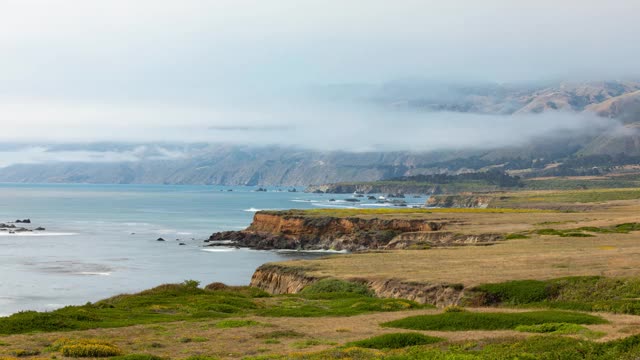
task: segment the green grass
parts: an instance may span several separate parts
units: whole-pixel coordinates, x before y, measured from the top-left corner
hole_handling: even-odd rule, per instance
[[[581,179],[553,178],[555,179],[528,180],[524,180],[524,189],[531,190],[567,190],[596,189],[629,188],[640,188],[640,182],[636,178],[632,178],[614,177],[616,178],[598,179],[591,179],[587,180]]]
[[[579,335],[588,338],[593,339],[601,337],[606,333],[593,331],[583,326],[577,324],[561,323],[544,323],[546,324],[532,325],[521,325],[516,327],[515,330],[522,332],[539,333],[561,335]]]
[[[583,227],[572,229],[564,229],[560,230],[551,228],[539,229],[533,232],[539,235],[567,237],[592,237],[595,236],[589,233],[608,234],[626,234],[633,231],[640,231],[640,223],[626,223],[618,225],[605,227]]]
[[[360,283],[345,281],[337,279],[322,279],[304,288],[301,292],[302,295],[308,298],[320,295],[325,296],[328,294],[337,294],[338,297],[345,297],[350,295],[361,296],[374,296],[366,285]]]
[[[585,311],[599,311],[640,315],[640,278],[608,278],[596,276],[587,276],[583,277],[568,277],[541,281],[537,280],[511,281],[494,284],[486,284],[475,287],[468,292],[466,302],[477,305],[498,305],[540,307],[568,310]]]
[[[599,324],[606,323],[605,319],[595,316],[581,313],[558,311],[531,311],[533,312],[511,313],[488,313],[462,312],[444,313],[433,315],[428,315],[414,316],[385,323],[381,326],[417,330],[450,331],[483,330],[495,330],[514,329],[518,326],[523,325],[536,325],[554,322],[561,322],[575,324]]]
[[[354,296],[351,294],[345,298],[334,297],[344,293],[329,293],[325,295],[313,295],[313,299],[309,299],[299,296],[282,296],[275,299],[276,304],[267,308],[256,311],[259,316],[286,317],[311,317],[334,316],[350,316],[364,313],[375,312],[384,312],[426,308],[434,308],[430,305],[421,305],[413,301],[397,299],[382,299],[365,296]],[[325,298],[319,301],[317,297]]]
[[[27,311],[0,318],[0,334],[12,334],[109,328],[143,324],[235,317],[252,315],[309,317],[330,316],[349,316],[371,312],[403,310],[430,307],[404,300],[373,298],[360,284],[325,281],[309,288],[305,294],[273,297],[258,289],[245,287],[227,287],[222,290],[208,290],[199,288],[197,283],[191,282],[164,285],[136,294],[120,295],[91,304],[80,306],[70,306],[50,312]],[[256,325],[250,320],[225,320],[218,323],[221,327],[248,326]]]
[[[513,233],[505,236],[505,240],[525,239],[527,239],[530,237],[528,236],[523,234]]]
[[[500,205],[507,206],[512,203],[587,203],[602,202],[618,200],[631,200],[640,199],[640,188],[634,188],[632,189],[595,189],[585,190],[565,191],[551,192],[532,195],[530,194],[514,195],[507,199],[501,200],[496,202],[496,206]]]
[[[486,284],[475,287],[473,290],[486,294],[488,298],[486,302],[490,304],[499,303],[511,305],[517,305],[543,301],[548,299],[552,294],[553,289],[549,284],[543,281],[531,280],[519,280],[493,284]]]
[[[295,342],[292,345],[293,348],[300,349],[305,349],[313,346],[322,345],[336,345],[336,343],[334,342],[324,340],[312,339],[306,339],[308,340],[303,340]]]
[[[286,359],[299,360],[349,359],[368,360],[420,360],[424,359],[437,360],[565,360],[627,360],[636,359],[640,353],[640,336],[636,335],[625,339],[601,343],[580,339],[550,335],[528,337],[524,339],[504,338],[469,344],[461,343],[452,344],[447,347],[437,344],[417,346],[412,346],[400,349],[382,350],[353,347],[341,347],[314,353],[305,353],[282,355],[261,356],[252,359],[271,360],[282,360]]]
[[[443,339],[429,336],[418,333],[392,333],[390,334],[386,334],[346,344],[346,346],[351,346],[374,349],[395,349],[413,346],[430,344],[443,341]]]

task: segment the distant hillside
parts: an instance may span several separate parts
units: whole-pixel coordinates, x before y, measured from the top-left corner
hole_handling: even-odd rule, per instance
[[[562,171],[566,175],[590,173],[588,166],[577,169],[555,168],[564,161],[590,155],[640,156],[640,82],[620,81],[525,85],[479,84],[474,85],[444,84],[413,80],[392,82],[378,86],[335,86],[318,91],[318,95],[344,101],[366,102],[388,110],[400,111],[408,109],[427,113],[441,111],[497,115],[518,121],[514,115],[558,111],[590,114],[623,120],[626,125],[612,133],[600,134],[595,131],[579,133],[564,132],[525,142],[517,146],[487,148],[482,150],[464,148],[464,144],[457,144],[457,150],[422,153],[408,152],[326,152],[279,146],[259,147],[204,144],[161,145],[155,144],[83,144],[46,146],[42,158],[51,152],[90,153],[89,160],[22,162],[16,148],[0,143],[0,150],[16,158],[4,162],[16,164],[0,168],[0,182],[63,183],[141,183],[259,185],[304,185],[370,181],[425,174],[458,174],[495,168],[520,173],[525,177]],[[127,155],[98,161],[93,159],[94,153]],[[494,139],[488,138],[484,142],[491,144]],[[455,143],[455,131],[450,137]]]
[[[635,91],[614,97],[602,102],[589,105],[586,110],[593,112],[602,117],[618,118],[626,122],[631,122],[640,120],[640,91]]]

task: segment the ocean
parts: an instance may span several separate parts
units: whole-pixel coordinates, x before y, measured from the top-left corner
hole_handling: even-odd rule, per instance
[[[0,317],[26,310],[48,311],[68,305],[83,304],[119,294],[135,292],[165,283],[181,282],[188,279],[198,280],[203,284],[220,281],[230,285],[247,285],[255,269],[263,263],[290,259],[319,256],[315,253],[267,251],[229,248],[206,248],[203,243],[213,232],[242,229],[249,225],[255,211],[263,209],[303,209],[323,207],[367,207],[380,205],[368,200],[355,204],[343,201],[352,195],[309,194],[302,192],[288,192],[286,187],[270,187],[267,192],[256,192],[254,187],[154,185],[16,184],[0,184],[0,222],[9,222],[19,219],[31,219],[28,228],[45,227],[45,231],[11,234],[6,231],[0,231]],[[423,205],[424,199],[412,199],[407,202]],[[156,241],[161,237],[167,241]]]

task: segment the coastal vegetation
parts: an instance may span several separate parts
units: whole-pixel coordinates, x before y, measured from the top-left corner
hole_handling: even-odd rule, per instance
[[[176,321],[195,321],[203,319],[221,319],[214,324],[219,328],[231,328],[261,325],[252,320],[223,320],[230,317],[257,315],[268,317],[307,317],[330,316],[350,316],[372,312],[396,311],[429,307],[408,300],[375,298],[361,285],[332,280],[312,286],[308,290],[298,295],[273,297],[261,290],[249,287],[228,287],[218,290],[211,290],[200,288],[197,282],[187,281],[181,284],[167,284],[136,294],[120,295],[91,304],[79,306],[69,306],[50,312],[20,312],[8,317],[0,318],[0,334],[15,334],[37,332],[63,331],[121,327],[142,324],[149,324]]]
[[[574,324],[598,324],[607,323],[604,319],[591,315],[573,312],[553,311],[514,312],[504,313],[497,312],[493,313],[484,313],[464,311],[460,312],[445,312],[440,314],[415,316],[405,318],[382,324],[383,327],[400,328],[414,330],[447,331],[488,330],[495,330],[514,329],[519,326],[539,325],[556,322]]]

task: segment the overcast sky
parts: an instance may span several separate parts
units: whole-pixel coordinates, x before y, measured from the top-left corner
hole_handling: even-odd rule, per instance
[[[355,109],[340,113],[299,105],[301,89],[336,83],[379,83],[400,78],[418,77],[443,80],[512,82],[578,78],[612,79],[639,74],[640,49],[638,45],[640,2],[636,0],[547,0],[527,1],[505,0],[419,0],[351,0],[347,1],[245,0],[103,0],[0,0],[0,140],[5,141],[93,141],[110,140],[143,141],[160,140],[181,141],[294,142],[293,138],[313,139],[316,132],[329,125],[355,129],[346,135],[368,130],[368,118],[378,122],[383,135],[391,124],[406,128],[415,127],[416,119]],[[242,127],[255,127],[258,131],[242,132]],[[455,118],[434,120],[433,126]],[[282,129],[297,128],[297,132],[278,132]],[[361,141],[356,147],[367,147]]]

